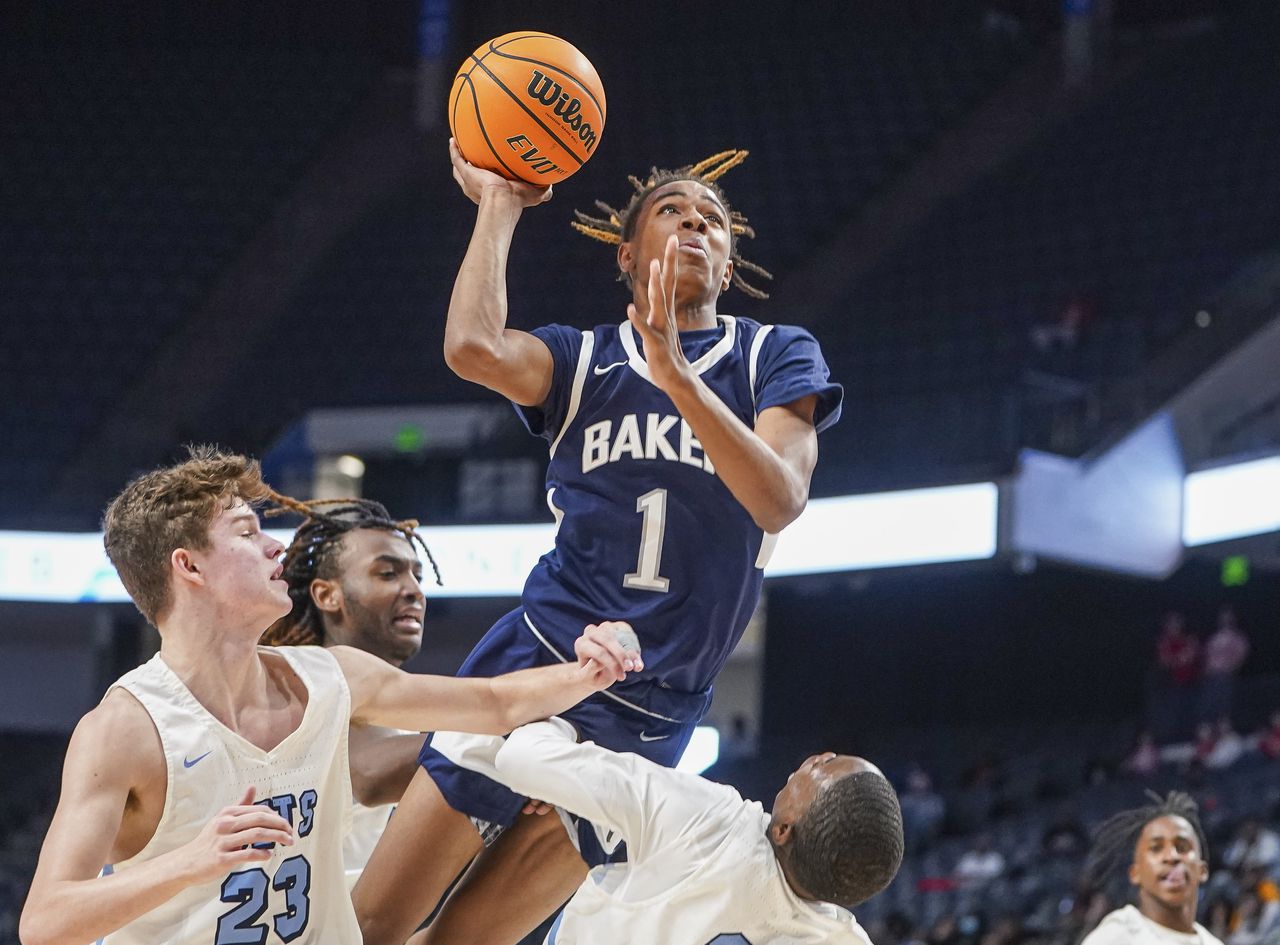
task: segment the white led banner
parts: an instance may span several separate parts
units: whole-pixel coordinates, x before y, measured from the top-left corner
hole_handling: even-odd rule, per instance
[[[993,482],[957,486],[812,500],[801,517],[782,534],[765,572],[768,577],[984,559],[996,554],[997,490]],[[104,552],[100,533],[0,532],[0,599],[55,602],[117,602],[128,598]],[[554,526],[549,524],[440,527],[422,531],[441,567],[447,586],[426,582],[427,593],[434,597],[517,596],[536,560],[553,546]],[[286,543],[291,533],[277,530],[271,533]]]

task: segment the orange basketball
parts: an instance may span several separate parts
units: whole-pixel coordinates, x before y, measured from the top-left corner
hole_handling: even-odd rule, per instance
[[[545,33],[527,31],[504,34],[482,45],[460,66],[449,97],[449,123],[463,157],[471,164],[491,170],[504,177],[544,186],[562,181],[577,171],[595,152],[604,127],[606,108],[604,90],[595,69],[583,54],[567,41]]]

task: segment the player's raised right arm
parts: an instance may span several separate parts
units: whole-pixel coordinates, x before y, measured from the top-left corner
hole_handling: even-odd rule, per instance
[[[127,694],[115,692],[80,721],[68,747],[59,802],[46,837],[20,922],[20,937],[24,945],[83,945],[117,930],[163,904],[186,887],[226,873],[239,864],[268,859],[271,853],[244,845],[268,841],[292,844],[292,832],[287,823],[266,807],[252,806],[252,788],[239,804],[224,809],[190,844],[112,875],[100,876],[124,819],[131,793],[157,770],[163,779],[163,756],[148,716]]]
[[[450,149],[454,177],[465,194],[478,205],[476,225],[454,287],[447,316],[444,351],[447,364],[460,378],[481,384],[524,406],[538,406],[546,399],[552,385],[553,359],[547,346],[533,334],[507,328],[506,263],[515,228],[523,209],[549,199],[552,190],[509,180],[465,162],[451,138]]]

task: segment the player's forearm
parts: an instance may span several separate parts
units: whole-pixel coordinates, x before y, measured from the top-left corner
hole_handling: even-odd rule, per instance
[[[550,666],[523,670],[490,679],[490,684],[503,721],[499,734],[504,734],[522,725],[547,718],[564,711],[580,702],[597,690],[590,673],[576,663],[571,662]]]
[[[506,266],[516,225],[522,212],[519,202],[507,192],[487,189],[482,196],[472,237],[456,280],[447,315],[445,335],[445,358],[450,368],[461,377],[482,383],[500,360],[507,317]]]
[[[594,745],[577,745],[571,726],[562,719],[550,719],[517,728],[503,743],[494,760],[499,780],[516,793],[537,798],[603,825],[615,827],[607,801],[612,800],[615,806],[626,807],[639,780],[629,768],[629,763],[640,759],[606,751]]]
[[[195,881],[176,854],[161,856],[124,871],[87,880],[65,880],[34,884],[22,913],[20,924],[20,938],[24,945],[80,945],[100,939],[162,905]]]
[[[719,477],[760,528],[769,533],[778,533],[800,515],[808,500],[808,483],[768,444],[740,420],[714,392],[695,374],[666,390],[680,414],[689,425]]]

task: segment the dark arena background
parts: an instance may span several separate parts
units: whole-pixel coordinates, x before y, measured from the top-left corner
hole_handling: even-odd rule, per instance
[[[629,3],[414,0],[339,3],[135,2],[8,4],[0,15],[0,902],[0,942],[11,942],[53,806],[69,731],[115,678],[154,653],[159,639],[97,568],[101,508],[129,477],[207,441],[260,457],[271,483],[298,496],[361,493],[421,522],[447,581],[429,594],[421,671],[451,672],[495,617],[515,605],[501,537],[478,549],[482,576],[472,591],[447,585],[470,565],[447,537],[479,524],[545,525],[545,443],[525,434],[500,398],[453,376],[442,359],[444,313],[475,214],[450,177],[444,102],[457,64],[486,38],[524,27],[564,36],[593,60],[608,95],[608,120],[592,161],[521,221],[508,270],[513,327],[622,321],[628,293],[614,281],[612,250],[570,231],[571,209],[627,199],[626,175],[691,163],[726,147],[752,152],[721,183],[758,232],[746,254],[775,274],[765,303],[731,290],[721,311],[809,328],[845,389],[844,418],[821,437],[811,515],[791,564],[768,578],[759,614],[720,680],[698,768],[767,804],[798,760],[826,748],[878,761],[903,797],[909,853],[894,884],[856,912],[875,943],[1076,943],[1126,892],[1087,890],[1080,873],[1092,828],[1151,789],[1186,789],[1199,800],[1213,855],[1199,919],[1229,945],[1280,941],[1280,535],[1280,19],[1274,4],[1171,0],[914,0],[845,3]],[[1232,843],[1253,830],[1275,847],[1255,864]],[[954,508],[919,490],[965,485]],[[1249,642],[1242,664],[1223,641],[1240,638]]]

